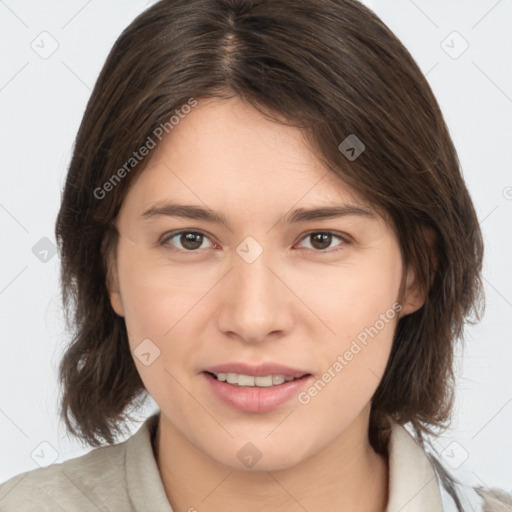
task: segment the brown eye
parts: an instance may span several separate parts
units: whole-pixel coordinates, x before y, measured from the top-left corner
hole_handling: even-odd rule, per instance
[[[193,251],[200,249],[202,245],[205,240],[210,240],[205,235],[199,232],[191,231],[182,231],[173,234],[167,237],[162,241],[163,245],[170,245],[177,248],[178,250]],[[169,241],[174,239],[177,240],[181,247],[176,247],[175,243],[170,243]]]
[[[306,235],[303,240],[310,240],[311,248],[319,252],[329,249],[334,239],[337,239],[344,243],[339,244],[335,247],[343,246],[346,241],[342,236],[328,231],[322,232],[313,232]]]

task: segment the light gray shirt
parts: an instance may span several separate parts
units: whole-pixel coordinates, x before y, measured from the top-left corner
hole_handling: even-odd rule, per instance
[[[165,492],[153,451],[152,437],[157,425],[158,413],[146,419],[137,432],[125,441],[114,445],[97,448],[82,456],[43,468],[32,470],[13,477],[0,486],[0,512],[123,512],[173,512]],[[404,427],[394,423],[388,448],[389,458],[389,498],[386,512],[444,512],[457,510],[439,483],[435,472],[426,454]],[[474,493],[467,501],[468,510],[481,511],[482,499]],[[489,508],[498,511],[509,509]]]

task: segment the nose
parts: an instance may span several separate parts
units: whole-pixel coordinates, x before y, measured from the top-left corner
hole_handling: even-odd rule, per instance
[[[286,285],[284,273],[267,255],[267,251],[263,251],[255,260],[251,262],[236,254],[234,258],[234,268],[226,277],[220,293],[220,312],[218,318],[218,327],[224,334],[241,340],[248,344],[260,343],[270,338],[282,337],[289,333],[298,313],[298,300]]]

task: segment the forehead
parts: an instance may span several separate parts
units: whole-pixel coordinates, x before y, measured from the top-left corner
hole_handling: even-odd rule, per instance
[[[339,202],[369,206],[355,191],[321,163],[308,146],[300,129],[275,122],[266,118],[257,109],[237,98],[226,100],[209,98],[198,101],[197,105],[174,126],[153,151],[147,166],[132,183],[125,201],[142,210],[157,201],[176,198],[218,209],[241,208],[258,216],[271,205],[279,205],[283,211],[296,205],[321,204]]]

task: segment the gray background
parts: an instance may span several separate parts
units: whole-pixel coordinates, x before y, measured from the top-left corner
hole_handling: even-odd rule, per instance
[[[97,0],[47,1],[0,0],[1,63],[0,74],[0,227],[1,231],[0,300],[0,481],[44,464],[63,461],[91,450],[68,437],[58,417],[56,369],[68,336],[64,329],[58,285],[59,259],[54,253],[54,224],[74,138],[94,82],[114,41],[131,20],[151,3],[146,1]],[[512,221],[512,0],[450,1],[401,0],[380,2],[368,0],[364,3],[373,9],[405,44],[427,77],[440,104],[459,154],[466,181],[475,203],[486,243],[484,274],[487,302],[485,317],[479,325],[468,327],[457,365],[457,396],[452,427],[434,443],[454,475],[469,483],[512,489],[512,399],[510,319],[512,315],[512,279],[510,268]],[[151,399],[139,419],[156,409]]]

